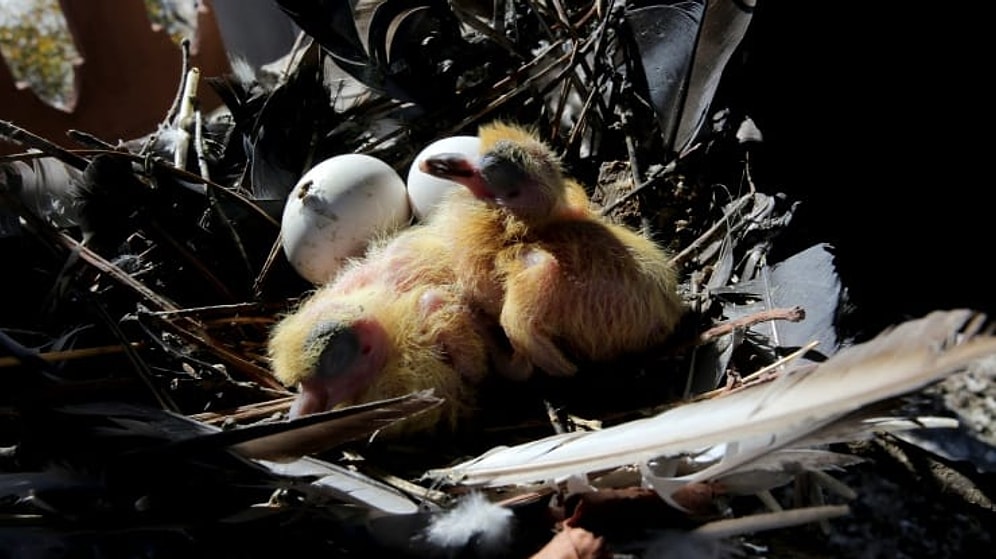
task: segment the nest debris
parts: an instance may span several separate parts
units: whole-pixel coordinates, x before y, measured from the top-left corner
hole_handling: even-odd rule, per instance
[[[653,96],[631,13],[619,5],[521,2],[487,14],[457,2],[391,17],[399,32],[370,44],[362,62],[342,62],[325,28],[301,25],[308,33],[286,58],[251,77],[209,77],[226,107],[200,115],[195,99],[182,93],[197,74],[185,65],[176,106],[151,135],[116,146],[77,130],[70,135],[85,149],[66,149],[13,123],[0,122],[0,135],[31,150],[2,160],[3,250],[18,272],[9,274],[4,323],[4,374],[3,488],[17,479],[34,483],[29,496],[5,497],[0,542],[20,523],[17,543],[42,555],[49,545],[89,547],[125,556],[150,548],[167,555],[189,551],[226,556],[263,556],[293,548],[343,556],[362,556],[384,543],[355,537],[356,505],[319,499],[296,483],[286,487],[216,448],[203,455],[180,447],[171,422],[127,407],[137,403],[227,430],[278,423],[293,396],[270,376],[264,350],[270,326],[311,287],[297,277],[279,251],[279,216],[283,200],[302,172],[330,155],[353,152],[375,155],[403,174],[418,149],[439,136],[473,132],[478,124],[496,119],[535,124],[610,219],[641,230],[670,250],[681,269],[683,295],[694,312],[686,329],[696,335],[719,323],[779,309],[769,300],[760,305],[742,286],[763,277],[791,281],[790,265],[775,269],[766,262],[791,221],[796,202],[752,182],[750,157],[758,139],[741,134],[746,117],[733,92],[719,89],[703,130],[680,147]],[[612,385],[585,371],[570,382],[539,381],[527,390],[497,382],[487,393],[480,422],[459,433],[388,441],[357,435],[320,455],[441,508],[461,492],[418,481],[421,473],[500,446],[529,441],[552,432],[643,417],[778,362],[788,345],[771,329],[740,327],[718,332],[700,353],[655,352],[622,360]],[[847,307],[845,291],[830,273],[805,305],[810,316],[829,320],[829,354],[848,341],[836,328]],[[658,515],[658,526],[686,529],[704,522],[667,509],[655,495],[626,493],[605,509]],[[520,551],[538,548],[552,522],[543,514],[549,493],[523,496],[517,514],[540,527],[522,539]],[[741,541],[744,550],[763,543],[819,553],[777,531],[774,537]],[[726,509],[744,515],[761,507],[733,499]],[[810,263],[831,260],[831,252],[819,248]],[[588,503],[589,519],[598,520],[599,505]],[[114,543],[99,535],[110,528],[120,537]],[[422,52],[389,60],[385,52]],[[797,481],[795,499],[812,488]],[[563,504],[563,514],[577,513],[577,503]],[[74,176],[68,189],[53,177]],[[829,547],[847,537],[823,538]],[[97,402],[128,403],[101,409]],[[966,513],[970,525],[983,516]]]

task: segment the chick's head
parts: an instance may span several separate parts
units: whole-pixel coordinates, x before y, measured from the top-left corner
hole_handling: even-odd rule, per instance
[[[332,291],[326,288],[317,292],[293,313],[283,318],[271,332],[268,349],[272,369],[276,377],[287,386],[300,385],[300,393],[292,409],[292,417],[326,410],[341,402],[347,401],[372,384],[387,362],[390,351],[389,337],[381,322],[371,311],[374,300],[372,291],[359,291],[348,297],[338,296]]]
[[[440,340],[447,338],[445,333],[466,331],[466,314],[431,289],[417,289],[401,292],[386,291],[378,284],[347,293],[330,288],[319,290],[296,311],[280,321],[271,333],[268,350],[274,375],[288,386],[299,385],[299,394],[291,409],[291,416],[296,417],[329,410],[341,404],[353,404],[400,396],[416,391],[433,389],[447,401],[443,408],[423,415],[423,427],[445,418],[452,424],[462,414],[467,403],[464,382]],[[477,352],[484,361],[484,348],[469,342],[461,350]]]
[[[481,127],[479,132],[482,154],[474,161],[461,154],[441,154],[427,158],[419,164],[423,172],[461,184],[478,198],[502,207],[515,216],[525,220],[540,220],[551,216],[569,204],[568,197],[569,182],[565,180],[560,160],[553,150],[524,128],[503,123],[492,123]]]

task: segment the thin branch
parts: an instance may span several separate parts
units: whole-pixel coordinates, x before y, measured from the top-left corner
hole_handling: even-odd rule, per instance
[[[241,303],[212,305],[179,309],[168,311],[153,311],[149,314],[166,318],[194,316],[202,318],[225,316],[229,316],[234,313],[247,311],[260,312],[267,312],[266,306],[255,302],[245,302]]]
[[[738,518],[715,521],[702,525],[691,532],[713,539],[719,539],[764,530],[769,530],[825,520],[849,514],[850,510],[845,504],[837,506],[821,506],[759,514]]]
[[[278,232],[277,236],[273,243],[266,259],[252,286],[254,296],[259,297],[262,295],[262,288],[272,269],[272,267],[282,252],[282,234]]]
[[[81,145],[94,149],[103,150],[118,151],[117,147],[94,135],[80,130],[70,129],[67,133],[68,137]]]
[[[797,322],[805,319],[805,310],[799,306],[788,308],[777,308],[761,311],[742,317],[723,322],[701,333],[698,339],[698,345],[703,345],[737,330],[745,329],[760,323],[778,320],[785,320],[791,322]]]
[[[56,158],[65,163],[82,171],[89,165],[89,161],[72,152],[6,120],[0,120],[0,136],[25,147],[36,149]]]
[[[286,396],[272,400],[241,406],[228,410],[216,412],[206,412],[189,416],[191,419],[208,424],[221,424],[231,422],[239,423],[250,422],[271,417],[279,413],[286,413],[297,396]]]
[[[37,357],[48,363],[55,363],[115,354],[119,354],[125,351],[125,347],[121,345],[108,345],[95,347],[36,353]],[[21,361],[19,358],[11,356],[0,357],[0,368],[5,368],[20,365]],[[141,342],[130,342],[132,347],[138,349],[145,345]]]
[[[173,122],[179,112],[185,96],[186,84],[190,68],[191,46],[190,38],[184,37],[180,43],[181,51],[181,61],[180,78],[176,95],[171,106],[167,112],[164,124],[169,124]]]

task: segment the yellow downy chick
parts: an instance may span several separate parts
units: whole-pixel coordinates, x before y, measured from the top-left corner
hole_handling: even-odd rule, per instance
[[[351,404],[404,395],[413,391],[432,388],[447,401],[441,407],[422,415],[413,423],[408,421],[405,428],[427,428],[441,422],[452,426],[473,404],[472,392],[467,385],[483,377],[487,369],[487,353],[474,315],[454,290],[452,271],[439,256],[443,246],[426,229],[412,228],[373,247],[363,259],[357,260],[331,283],[321,288],[277,324],[271,334],[268,349],[274,374],[286,385],[300,385],[300,393],[292,408],[292,417],[323,411],[341,404]]]
[[[481,127],[482,153],[476,162],[458,154],[442,154],[424,160],[422,171],[463,184],[468,190],[455,192],[445,199],[427,225],[441,238],[448,239],[457,281],[465,298],[500,323],[515,352],[510,370],[523,377],[536,366],[555,376],[575,373],[577,361],[604,361],[625,353],[646,350],[670,336],[684,311],[677,289],[677,275],[666,253],[653,242],[624,227],[608,223],[592,211],[582,188],[564,175],[559,159],[548,146],[523,128],[500,123]]]

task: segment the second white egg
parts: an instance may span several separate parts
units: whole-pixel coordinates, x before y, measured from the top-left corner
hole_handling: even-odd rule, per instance
[[[438,140],[425,147],[415,158],[409,170],[407,181],[408,194],[412,211],[416,218],[420,220],[424,219],[429,215],[445,194],[454,188],[463,188],[458,184],[448,180],[438,178],[423,172],[417,168],[420,162],[430,156],[446,153],[457,153],[476,158],[479,154],[480,146],[480,139],[475,136],[454,136]]]

